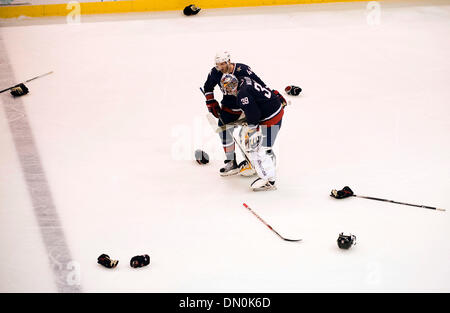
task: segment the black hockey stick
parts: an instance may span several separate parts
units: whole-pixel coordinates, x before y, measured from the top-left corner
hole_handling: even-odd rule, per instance
[[[380,201],[398,204],[411,206],[434,210],[445,211],[445,209],[433,207],[429,206],[412,204],[408,203],[385,199],[372,197],[356,195],[353,192],[348,186],[346,186],[341,190],[337,190],[333,189],[330,196],[331,196],[338,199],[346,198],[351,196],[361,198]]]
[[[22,83],[27,83],[31,81],[42,77],[50,74],[54,72],[52,71],[49,72],[44,74],[42,74],[27,80]],[[1,90],[0,93],[2,93],[11,89],[15,87],[16,85],[17,87],[17,84],[15,85],[5,89]]]
[[[263,223],[278,236],[282,239],[286,241],[293,242],[298,242],[303,240],[301,239],[291,239],[285,238],[282,236],[276,231],[268,224],[258,215],[250,208],[247,204],[243,203],[244,207],[246,208],[253,214]]]
[[[390,200],[372,197],[356,195],[352,195],[355,197],[368,199],[387,202],[398,204],[411,206],[424,208],[427,209],[437,210],[441,211],[445,211],[445,209],[428,206],[412,204],[401,202]]]

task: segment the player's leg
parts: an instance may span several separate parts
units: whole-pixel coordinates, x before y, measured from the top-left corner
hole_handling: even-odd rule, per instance
[[[275,142],[275,140],[281,127],[281,119],[277,124],[270,126],[262,125],[260,126],[263,138],[263,142],[259,149],[250,152],[250,157],[257,173],[259,177],[250,185],[251,189],[255,191],[276,189],[275,183],[276,177],[276,157],[272,148]]]
[[[233,136],[233,132],[235,128],[233,127],[219,133],[219,136],[221,140],[225,154],[225,166],[220,169],[220,176],[228,176],[235,175],[239,173],[239,167],[236,161],[235,146]],[[222,100],[221,119],[218,123],[219,126],[230,123],[234,122],[238,119],[242,112],[231,110]]]

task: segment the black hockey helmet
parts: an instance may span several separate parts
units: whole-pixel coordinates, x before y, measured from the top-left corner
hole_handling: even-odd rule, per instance
[[[200,164],[200,165],[209,163],[209,157],[207,153],[199,149],[198,148],[195,152],[195,158],[197,163]]]
[[[356,244],[356,236],[352,235],[353,234],[345,235],[343,234],[345,233],[340,233],[338,238],[337,241],[338,247],[341,249],[349,249],[351,246]]]

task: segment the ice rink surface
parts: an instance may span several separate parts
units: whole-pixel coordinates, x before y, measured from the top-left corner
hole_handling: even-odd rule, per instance
[[[17,100],[22,102],[14,117],[5,113],[15,109],[8,92],[1,95],[0,133],[0,292],[57,292],[48,253],[24,177],[11,126],[24,118],[29,124],[73,262],[73,274],[67,283],[77,284],[83,292],[278,292],[329,291],[450,292],[450,271],[450,1],[388,1],[204,10],[198,16],[187,18],[179,12],[145,13],[81,17],[81,24],[67,24],[65,18],[1,20],[0,36],[16,82],[53,70],[53,74],[27,84],[31,93]],[[229,49],[233,61],[248,64],[271,87],[280,90],[291,84],[303,87],[302,96],[289,98],[293,104],[287,108],[275,148],[278,158],[278,190],[256,194],[248,188],[254,178],[220,177],[217,172],[223,164],[222,148],[205,117],[207,110],[200,90],[212,65],[216,50]],[[337,200],[330,197],[330,189],[340,189],[347,184],[358,194],[445,208],[444,212],[355,198]],[[304,238],[302,243],[283,242],[242,206],[244,202],[284,236]],[[339,250],[335,242],[340,232],[351,232],[357,236],[357,245],[347,251]],[[151,258],[151,266],[132,270],[128,264],[132,256],[147,253]],[[120,260],[118,268],[109,270],[95,263],[102,252]],[[193,152],[199,148],[208,152],[213,160],[205,167],[193,162]],[[12,76],[0,73],[1,90]],[[221,99],[220,91],[216,89],[216,99]]]

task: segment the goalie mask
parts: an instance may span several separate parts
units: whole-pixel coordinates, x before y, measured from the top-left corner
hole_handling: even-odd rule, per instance
[[[224,74],[221,79],[220,84],[222,90],[225,95],[232,95],[236,96],[237,94],[238,82],[239,84],[237,77],[232,74]]]

